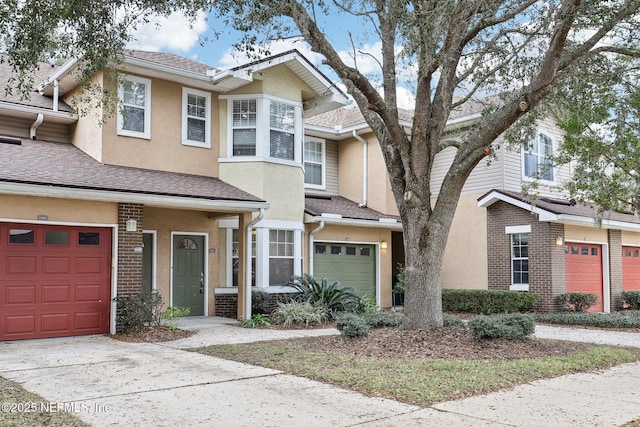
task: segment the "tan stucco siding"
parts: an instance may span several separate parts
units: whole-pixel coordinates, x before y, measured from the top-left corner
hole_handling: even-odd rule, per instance
[[[172,266],[171,252],[172,244],[172,231],[187,234],[192,233],[208,233],[208,246],[205,250],[205,255],[208,259],[208,315],[215,315],[215,293],[214,288],[218,286],[219,280],[219,255],[220,251],[217,247],[219,242],[219,231],[216,220],[209,218],[208,212],[187,211],[144,207],[144,230],[149,231],[156,231],[157,246],[156,263],[156,283],[158,292],[163,296],[166,306],[170,304],[170,293]],[[209,248],[215,248],[215,252],[209,252]]]
[[[122,136],[117,135],[117,118],[112,116],[103,127],[103,163],[109,164],[215,177],[218,173],[217,162],[219,155],[219,119],[217,93],[211,93],[211,148],[194,147],[182,144],[182,85],[152,78],[151,87],[151,115],[150,119],[151,139]]]
[[[103,115],[103,110],[99,102],[89,94],[85,94],[79,89],[65,97],[65,101],[72,104],[74,98],[82,99],[84,95],[94,99],[90,104],[83,102],[78,104],[78,108],[82,111],[86,109],[89,113],[85,115],[81,114],[77,122],[71,128],[71,142],[84,152],[98,161],[102,163],[102,153],[103,131],[102,127]],[[98,72],[90,82],[98,87],[104,87],[104,72]]]
[[[385,240],[388,244],[387,249],[379,249],[380,258],[377,262],[379,263],[380,300],[380,306],[387,308],[392,306],[392,281],[391,248],[391,230],[373,228],[326,225],[322,230],[314,235],[314,242],[338,242],[370,244],[378,244]],[[310,259],[309,252],[309,233],[317,227],[317,223],[306,224],[306,228],[303,251],[304,267],[304,272],[310,272],[309,263]]]
[[[311,88],[286,66],[280,65],[253,73],[254,82],[234,90],[227,93],[229,95],[258,94],[265,94],[280,98],[298,102],[303,101],[303,93],[313,93]]]
[[[292,221],[302,221],[304,210],[304,196],[303,171],[301,167],[285,165],[264,161],[260,162],[233,162],[220,164],[220,179],[269,202],[270,206],[265,215],[265,219],[272,219]]]
[[[582,227],[569,225],[565,225],[565,235],[564,237],[566,241],[581,242],[588,242],[607,243],[608,237],[607,230],[594,228]]]
[[[461,196],[454,218],[444,255],[442,275],[443,288],[488,289],[487,245],[486,209],[477,206],[477,199],[481,194]]]
[[[622,231],[622,244],[625,245],[637,246],[640,245],[640,232],[636,233],[627,231]]]
[[[0,195],[0,215],[1,219],[37,220],[40,215],[46,215],[49,222],[65,222],[109,225],[117,223],[117,203],[93,202],[76,200],[10,195]]]

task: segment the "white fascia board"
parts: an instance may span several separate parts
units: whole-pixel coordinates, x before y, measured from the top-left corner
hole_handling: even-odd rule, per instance
[[[558,218],[557,214],[539,208],[535,206],[498,192],[492,192],[478,201],[478,207],[483,207],[485,208],[499,201],[503,201],[512,205],[533,213],[539,215],[539,220],[545,222],[557,222]]]
[[[46,117],[52,119],[57,122],[68,123],[75,123],[78,119],[78,115],[72,112],[54,111],[50,109],[39,107],[28,106],[0,101],[0,110],[5,110],[20,114],[42,114]]]
[[[463,116],[453,119],[447,121],[445,126],[451,126],[455,125],[469,121],[474,121],[482,117],[482,113],[474,113],[476,114],[472,114],[465,116]]]
[[[558,215],[558,218],[556,222],[568,225],[573,225],[587,227],[595,227],[599,225],[595,218],[563,214],[564,215]],[[614,220],[602,219],[600,226],[604,229],[610,229],[626,231],[639,232],[640,230],[640,224]]]
[[[38,197],[50,197],[80,200],[109,202],[138,203],[150,206],[187,209],[192,210],[211,210],[229,212],[250,212],[257,211],[261,208],[268,209],[269,204],[265,202],[249,201],[217,200],[170,196],[99,190],[82,189],[29,184],[0,182],[0,194],[26,195]]]
[[[325,224],[343,226],[374,228],[397,230],[402,230],[402,224],[399,222],[394,223],[375,221],[377,220],[366,220],[342,218],[330,218],[319,216],[313,216],[310,222],[315,223],[324,222]]]
[[[39,86],[38,90],[41,91],[45,90],[45,87],[52,84],[55,80],[59,80],[71,71],[79,62],[77,58],[72,58],[66,62],[57,70],[50,76]]]
[[[142,59],[128,56],[125,56],[124,63],[134,66],[142,67],[187,78],[206,82],[210,82],[212,80],[209,76],[199,73],[175,67],[173,67]]]

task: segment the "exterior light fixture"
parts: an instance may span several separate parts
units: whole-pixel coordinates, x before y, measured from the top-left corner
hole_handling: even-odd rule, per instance
[[[563,246],[564,242],[564,240],[562,236],[558,236],[557,238],[556,236],[555,242],[556,246]]]
[[[388,246],[387,241],[381,241],[380,244],[381,249],[387,249]]]
[[[137,221],[134,219],[130,219],[126,221],[126,231],[129,232],[133,232],[137,231]]]

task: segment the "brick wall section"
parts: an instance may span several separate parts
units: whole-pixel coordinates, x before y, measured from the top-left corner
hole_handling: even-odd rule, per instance
[[[564,237],[564,226],[560,224],[554,224],[538,221],[537,216],[527,211],[503,202],[498,202],[487,208],[488,281],[490,289],[509,290],[511,282],[511,248],[510,235],[505,233],[505,227],[531,225],[531,231],[529,238],[529,291],[538,295],[536,310],[546,312],[554,311],[558,309],[556,297],[565,291],[565,280],[564,247],[555,245],[556,237]]]
[[[622,309],[623,304],[622,295],[623,288],[622,253],[622,235],[620,230],[608,230],[609,258],[610,291],[610,307],[612,311],[616,311]]]
[[[215,315],[217,316],[237,319],[237,307],[238,299],[236,294],[216,294],[215,299]],[[284,293],[273,293],[268,295],[266,306],[268,311],[274,310],[280,302],[289,302],[294,294]]]
[[[142,261],[143,257],[141,252],[134,252],[134,247],[143,247],[143,204],[138,204],[120,203],[118,206],[118,261],[117,284],[119,296],[137,294],[142,291]],[[137,222],[137,231],[131,232],[126,231],[126,221],[134,218]]]

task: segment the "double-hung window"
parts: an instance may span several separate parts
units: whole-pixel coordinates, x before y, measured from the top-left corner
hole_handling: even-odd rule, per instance
[[[305,184],[307,187],[320,188],[324,188],[324,175],[325,153],[325,144],[323,140],[314,138],[306,137],[304,143],[304,157]]]
[[[295,257],[294,246],[294,230],[271,229],[269,232],[269,286],[283,285],[293,277],[294,273],[294,261]]]
[[[254,99],[247,100],[234,100],[232,110],[232,129],[233,151],[233,156],[256,156],[257,130],[257,101]]]
[[[182,97],[183,110],[182,115],[182,141],[183,145],[187,145],[210,148],[211,144],[210,138],[211,132],[211,97],[210,93],[187,88],[183,88]]]
[[[151,139],[150,127],[151,105],[151,80],[133,76],[124,76],[118,90],[120,105],[117,123],[119,135]]]
[[[524,233],[511,234],[512,285],[510,289],[517,290],[528,290],[529,280],[529,245],[528,234]]]
[[[554,181],[554,172],[550,158],[553,153],[553,142],[550,137],[542,133],[538,133],[533,141],[524,145],[524,176],[529,178],[545,180],[550,182]]]
[[[294,160],[295,146],[295,110],[293,105],[275,101],[270,101],[270,132],[269,136],[270,144],[270,157],[290,160]]]
[[[239,229],[232,229],[231,231],[232,235],[231,240],[231,259],[232,263],[231,267],[232,271],[232,286],[237,287],[238,285],[239,263]],[[252,233],[252,245],[251,278],[251,285],[256,287],[256,235]]]

